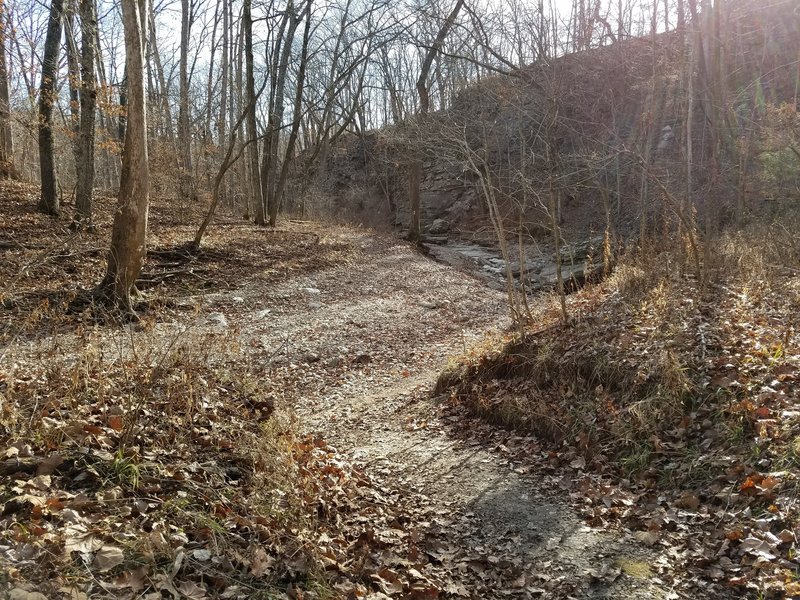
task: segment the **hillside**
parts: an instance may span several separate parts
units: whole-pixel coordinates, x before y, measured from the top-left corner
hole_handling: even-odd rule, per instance
[[[181,2],[180,45],[175,45],[177,5],[122,0],[96,14],[94,1],[52,2],[10,6],[0,25],[0,567],[0,600],[536,600],[775,600],[800,597],[800,4],[797,0],[575,1],[568,19],[542,2],[425,3]]]
[[[658,228],[665,218],[656,186],[643,190],[640,160],[676,194],[686,182],[687,104],[690,89],[686,69],[694,70],[694,94],[702,93],[702,68],[690,54],[677,30],[652,38],[634,38],[487,78],[464,89],[447,110],[436,112],[425,119],[347,137],[334,146],[322,165],[296,189],[311,189],[302,197],[306,213],[336,216],[339,220],[405,227],[409,226],[407,164],[420,147],[424,155],[422,190],[422,221],[428,229],[439,218],[446,223],[433,226],[434,235],[451,226],[455,233],[492,237],[486,194],[465,154],[472,154],[492,178],[500,206],[512,229],[522,223],[526,234],[539,241],[550,238],[547,200],[542,196],[550,173],[556,173],[561,196],[557,214],[566,239],[580,241],[603,231],[606,221],[604,202],[611,205],[611,226],[623,238],[636,234],[644,201],[648,226]],[[784,126],[772,111],[787,103],[796,106],[798,83],[797,57],[800,50],[800,19],[795,2],[782,0],[760,5],[745,1],[726,3],[721,52],[726,61],[719,85],[724,91],[725,121],[746,146],[744,164],[719,164],[720,174],[711,177],[712,154],[710,117],[701,96],[695,102],[692,125],[694,163],[691,168],[695,188],[715,195],[713,205],[699,192],[696,201],[700,220],[709,210],[720,223],[731,222],[743,201],[747,211],[761,212],[765,194],[778,201],[786,200],[780,188],[797,184],[773,172],[763,176],[764,169],[775,168],[775,142]],[[699,20],[701,32],[712,25],[704,19]],[[521,176],[529,181],[528,188],[519,182]]]
[[[795,544],[800,516],[796,502],[800,429],[798,415],[800,359],[797,334],[800,291],[796,234],[779,225],[724,237],[716,243],[713,271],[705,285],[682,272],[676,257],[667,251],[624,260],[610,278],[599,285],[587,287],[569,298],[570,326],[562,326],[556,300],[540,302],[526,333],[507,342],[487,342],[451,364],[440,376],[434,393],[443,397],[455,415],[471,414],[500,427],[536,435],[548,452],[546,460],[564,478],[558,483],[568,494],[585,502],[583,512],[590,523],[618,523],[653,549],[678,557],[683,568],[698,575],[709,597],[798,597]],[[529,457],[525,451],[513,454],[522,461]]]

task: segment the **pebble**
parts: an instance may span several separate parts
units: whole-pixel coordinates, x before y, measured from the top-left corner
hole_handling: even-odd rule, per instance
[[[206,322],[211,325],[217,326],[223,328],[228,328],[228,323],[227,319],[224,314],[217,312],[211,312],[206,318]]]

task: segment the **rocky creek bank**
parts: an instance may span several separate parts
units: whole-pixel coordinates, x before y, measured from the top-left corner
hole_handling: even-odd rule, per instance
[[[509,240],[509,259],[505,260],[497,244],[474,236],[452,233],[437,219],[429,229],[430,233],[423,238],[423,246],[432,258],[440,262],[470,273],[486,282],[493,289],[505,289],[507,262],[516,283],[532,291],[552,290],[557,284],[556,254],[551,245],[531,241],[520,250],[518,240]],[[602,237],[591,237],[586,239],[562,244],[560,251],[562,275],[568,290],[579,289],[587,281],[599,276],[602,271]]]

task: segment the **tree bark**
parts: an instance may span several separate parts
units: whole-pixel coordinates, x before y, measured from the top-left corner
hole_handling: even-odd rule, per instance
[[[58,56],[61,42],[62,26],[63,0],[52,0],[49,17],[43,59],[39,104],[39,148],[41,183],[41,193],[38,208],[41,212],[56,217],[60,211],[60,206],[57,188],[54,155],[53,125],[52,120],[53,104],[56,99],[56,80],[58,72]]]
[[[190,0],[181,0],[181,37],[179,67],[179,102],[178,137],[182,167],[185,174],[192,174],[192,165],[190,131],[189,104],[188,50],[191,26]]]
[[[295,32],[300,20],[295,13],[294,0],[290,0],[281,33],[277,40],[283,40],[282,44],[276,45],[276,57],[281,56],[278,64],[273,66],[273,94],[271,98],[268,122],[264,145],[264,155],[262,161],[261,181],[262,185],[262,197],[268,208],[270,225],[275,226],[280,199],[275,197],[277,185],[278,150],[283,122],[286,80]],[[285,40],[282,34],[284,25],[287,26]]]
[[[276,223],[278,210],[288,180],[289,170],[293,159],[294,149],[301,121],[302,111],[302,99],[305,82],[305,77],[308,60],[308,48],[310,39],[311,13],[312,0],[308,0],[306,4],[305,16],[306,20],[303,38],[300,62],[297,77],[297,84],[293,109],[293,121],[277,183],[275,187],[274,200],[270,206],[270,225],[274,227]]]
[[[126,54],[128,112],[119,193],[106,274],[95,293],[96,298],[118,309],[123,319],[136,319],[131,300],[131,294],[145,258],[149,200],[149,183],[146,112],[146,100],[144,80],[146,38],[147,0],[122,0],[122,7]]]
[[[118,120],[118,137],[119,141],[124,143],[126,136],[128,101],[128,73],[127,62],[123,74],[123,78],[119,85],[119,104],[120,108]]]
[[[148,19],[150,31],[152,51],[160,93],[159,99],[161,106],[163,123],[167,135],[173,147],[177,150],[172,114],[169,102],[168,91],[163,67],[157,43],[155,21],[151,5],[151,11]]]
[[[216,1],[215,5],[211,39],[209,63],[206,85],[206,114],[205,125],[203,135],[203,141],[204,145],[210,145],[212,142],[212,109],[214,85],[214,80],[215,58],[217,46],[217,32],[219,27],[220,17],[220,3]]]
[[[77,166],[76,212],[74,222],[77,226],[93,229],[92,218],[92,196],[95,172],[95,115],[97,91],[94,72],[95,50],[94,42],[96,38],[97,20],[95,0],[80,0],[79,7],[82,33],[81,62],[79,154]]]
[[[250,169],[250,193],[255,209],[255,220],[258,225],[264,225],[266,221],[264,206],[262,199],[262,190],[259,167],[259,157],[257,140],[256,105],[252,29],[251,0],[243,0],[243,28],[245,48],[246,72],[245,79],[247,104],[246,128],[249,145],[248,154]]]
[[[218,143],[221,157],[224,153],[226,130],[227,108],[228,85],[230,36],[229,31],[229,16],[228,0],[222,0],[223,4],[222,52],[220,79],[221,83],[220,100],[220,107],[219,118],[217,123],[218,137]]]
[[[13,139],[11,125],[10,103],[6,49],[6,21],[5,0],[0,0],[0,179],[7,179],[15,176],[15,171],[13,165]]]
[[[80,124],[80,90],[81,80],[79,54],[75,33],[75,0],[68,0],[68,4],[64,11],[63,22],[68,74],[69,102],[69,122],[76,175],[77,177],[80,159],[80,146],[79,142]]]

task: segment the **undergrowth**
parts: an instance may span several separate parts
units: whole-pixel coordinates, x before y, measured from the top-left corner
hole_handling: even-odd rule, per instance
[[[647,474],[652,465],[674,458],[661,442],[678,437],[688,455],[711,435],[714,447],[750,445],[763,425],[764,416],[775,411],[757,391],[763,387],[775,386],[782,373],[792,372],[798,365],[795,331],[800,292],[792,265],[798,262],[797,241],[786,234],[776,243],[773,228],[755,227],[747,231],[727,234],[716,240],[711,262],[705,265],[708,282],[697,281],[674,248],[623,259],[603,285],[589,286],[569,299],[574,321],[563,328],[546,311],[539,321],[529,325],[530,333],[499,343],[496,339],[452,362],[440,376],[434,393],[450,395],[451,401],[496,424],[533,432],[554,444],[574,445],[588,458],[606,456],[622,475]],[[793,389],[770,391],[789,398]]]
[[[176,597],[270,598],[275,597],[334,598],[355,585],[360,575],[324,567],[345,560],[352,540],[363,528],[348,521],[361,494],[369,493],[370,483],[335,455],[323,440],[298,435],[292,415],[275,403],[269,382],[242,358],[235,337],[175,324],[173,333],[165,335],[165,326],[147,321],[123,330],[88,324],[73,332],[52,335],[7,347],[0,375],[0,446],[5,454],[0,464],[0,501],[4,507],[0,523],[0,563],[11,587],[42,592],[52,597],[138,597],[143,593],[171,593]]]

